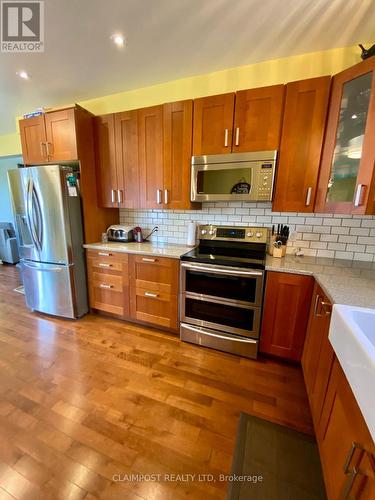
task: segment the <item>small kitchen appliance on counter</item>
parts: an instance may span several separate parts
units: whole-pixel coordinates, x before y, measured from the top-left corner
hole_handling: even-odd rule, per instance
[[[107,230],[107,236],[109,241],[121,242],[126,243],[134,241],[134,235],[133,230],[134,228],[130,226],[120,225],[111,225]]]
[[[257,357],[263,299],[263,291],[268,230],[263,227],[229,227],[208,225],[198,227],[199,246],[181,257],[181,317],[180,336],[181,340],[254,359]]]

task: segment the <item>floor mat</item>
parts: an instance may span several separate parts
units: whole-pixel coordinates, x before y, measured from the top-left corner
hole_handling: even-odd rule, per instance
[[[229,483],[228,500],[321,500],[326,499],[324,484],[317,444],[314,438],[290,429],[241,412],[236,445],[233,461],[231,481]],[[245,476],[245,478],[238,478],[238,476]]]
[[[14,291],[18,293],[24,294],[25,293],[24,288],[24,286],[20,286],[14,289]]]

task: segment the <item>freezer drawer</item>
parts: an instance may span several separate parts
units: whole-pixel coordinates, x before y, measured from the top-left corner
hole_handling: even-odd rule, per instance
[[[73,266],[60,265],[21,261],[21,266],[22,278],[25,289],[26,304],[30,309],[48,314],[69,318],[74,318],[78,316],[75,297],[74,279]]]
[[[180,340],[192,343],[230,353],[252,359],[256,359],[258,350],[258,340],[222,333],[211,329],[199,327],[185,323],[181,323],[180,328]]]

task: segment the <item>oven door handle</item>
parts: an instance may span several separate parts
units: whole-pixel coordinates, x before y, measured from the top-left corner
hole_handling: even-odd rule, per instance
[[[194,327],[185,323],[181,323],[181,327],[188,329],[194,332],[203,334],[209,336],[222,339],[233,341],[238,341],[238,342],[255,344],[259,341],[256,340],[250,339],[241,339],[237,337],[215,334],[208,331],[207,330],[196,327]]]
[[[216,274],[236,275],[241,276],[256,276],[260,277],[263,276],[263,272],[257,271],[245,271],[237,269],[229,268],[229,267],[224,269],[213,266],[214,267],[197,266],[193,264],[182,262],[181,265],[183,268],[190,269],[196,271],[208,272]]]

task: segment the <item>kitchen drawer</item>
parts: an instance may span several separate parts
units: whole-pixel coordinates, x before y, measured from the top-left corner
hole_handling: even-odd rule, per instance
[[[178,325],[178,296],[169,294],[164,292],[155,293],[141,288],[132,289],[130,297],[130,307],[131,317],[136,320],[148,323],[177,331]]]
[[[88,262],[91,267],[97,271],[101,271],[105,272],[109,271],[122,272],[127,267],[127,263],[122,261],[114,261],[109,258],[105,257],[98,258],[94,257],[95,258],[90,258]]]
[[[179,269],[179,261],[175,259],[164,258],[148,256],[139,256],[132,255],[130,258],[130,274],[133,285],[136,289],[141,289],[170,294],[178,294]]]
[[[88,259],[95,259],[99,261],[105,262],[117,262],[128,263],[129,257],[128,253],[115,252],[108,250],[95,250],[89,249],[86,250]]]
[[[89,287],[90,307],[98,310],[124,317],[129,316],[129,290],[126,282],[125,285],[122,276],[118,276],[111,274],[104,274],[106,273],[91,271],[93,272],[89,272]]]
[[[121,292],[123,291],[123,285],[124,285],[122,276],[118,275],[107,274],[100,272],[99,273],[94,271],[91,276],[92,281],[94,285],[99,287],[103,289],[111,289],[112,291]]]

